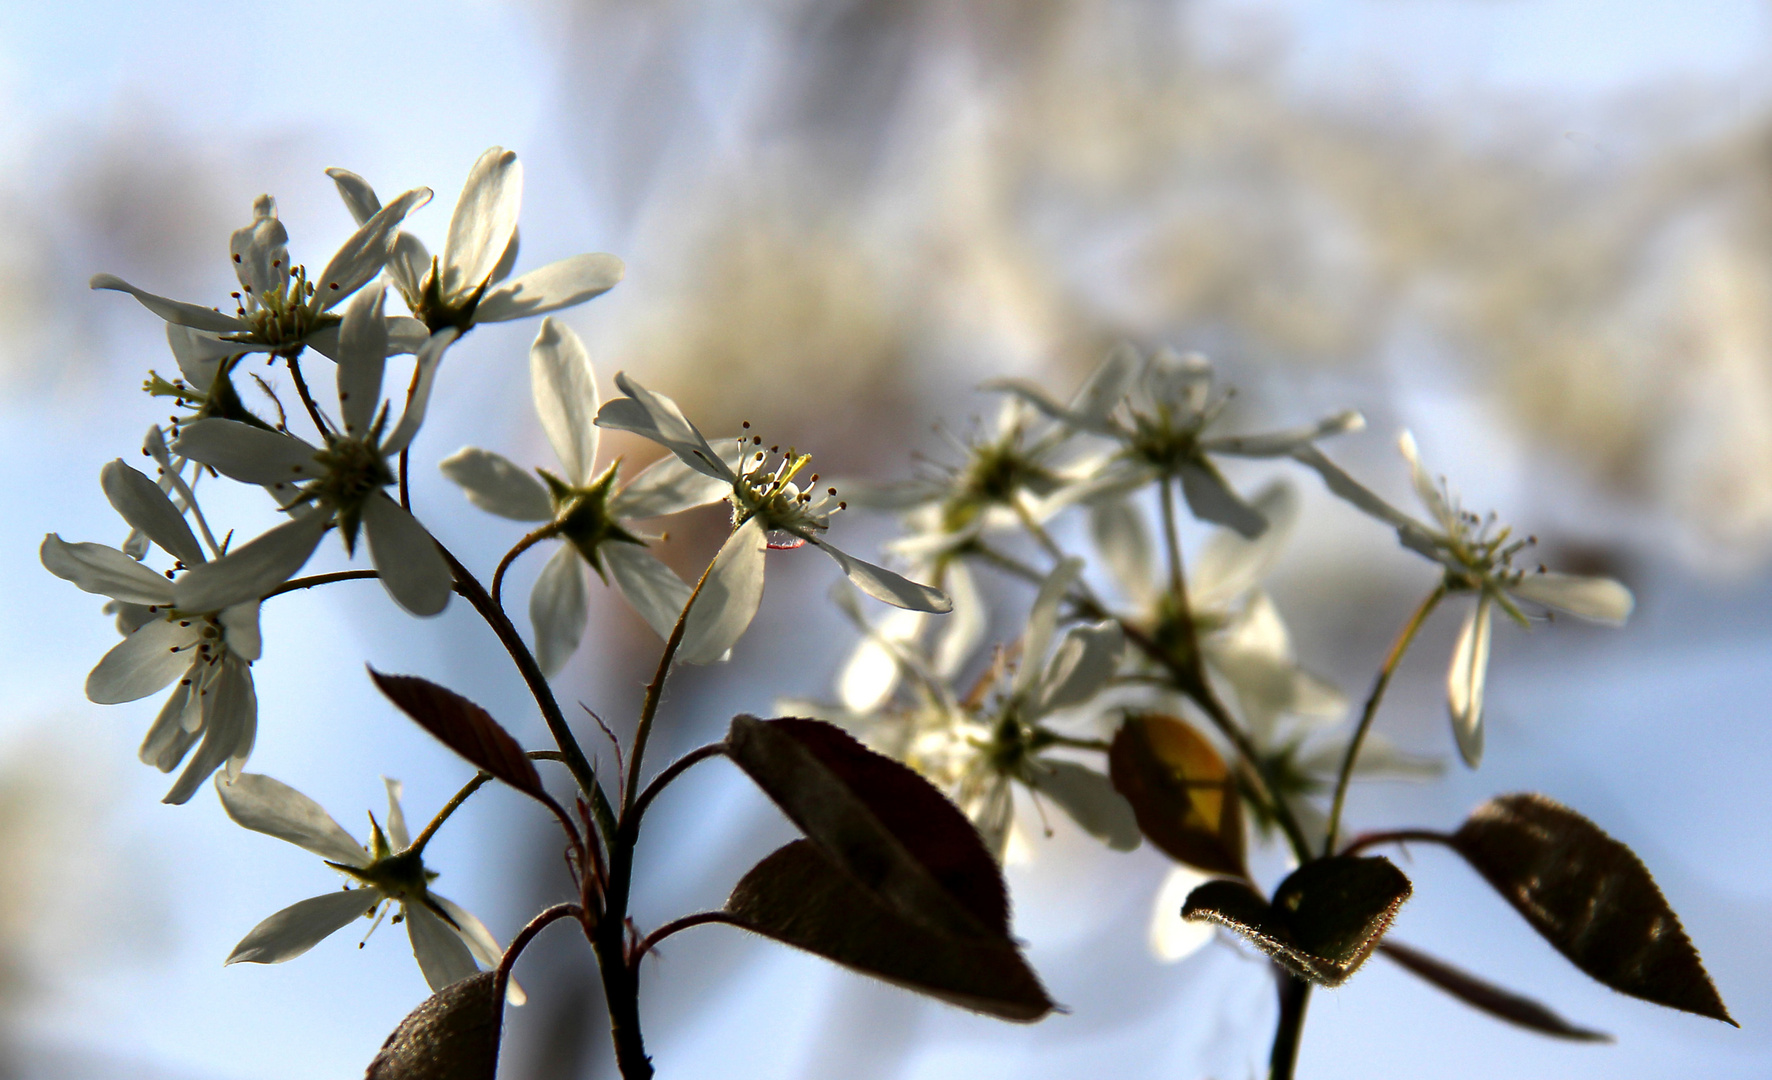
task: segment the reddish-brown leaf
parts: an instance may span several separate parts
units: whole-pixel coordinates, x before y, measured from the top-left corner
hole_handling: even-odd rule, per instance
[[[1114,738],[1109,755],[1110,777],[1116,790],[1129,801],[1143,835],[1172,858],[1206,872],[1246,877],[1243,828],[1239,798],[1227,765],[1209,742],[1189,725],[1172,717],[1151,714],[1128,716]]]
[[[1578,1041],[1611,1042],[1614,1038],[1606,1033],[1575,1026],[1542,1004],[1489,983],[1434,957],[1392,940],[1386,940],[1377,945],[1380,952],[1407,970],[1475,1008],[1507,1022],[1554,1037]]]
[[[810,840],[797,840],[779,850],[754,867],[736,886],[726,906],[748,929],[905,988],[1003,1019],[1026,1023],[1043,1017],[1054,1006],[1009,938],[953,935],[907,915],[880,895],[862,886]]]
[[[420,677],[383,674],[370,668],[370,674],[381,692],[411,718],[470,763],[519,790],[548,803],[538,772],[515,740],[484,709],[463,696]]]
[[[495,972],[483,972],[447,986],[431,996],[400,1023],[367,1069],[366,1080],[493,1080],[496,1074],[502,1019],[502,995],[496,992]]]
[[[1580,969],[1616,991],[1735,1025],[1688,936],[1639,857],[1582,815],[1539,794],[1516,794],[1497,798],[1479,807],[1448,842],[1506,898],[1535,929]]]

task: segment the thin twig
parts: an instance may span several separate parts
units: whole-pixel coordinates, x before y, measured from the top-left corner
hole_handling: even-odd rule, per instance
[[[502,558],[495,570],[491,588],[491,595],[494,602],[502,608],[502,584],[507,570],[517,557],[537,543],[558,533],[557,524],[549,523],[529,533],[519,540]]]
[[[625,835],[637,833],[639,822],[649,804],[667,786],[690,767],[704,760],[724,754],[729,748],[726,742],[722,741],[700,747],[684,755],[658,774],[636,798],[631,809],[624,815],[622,825]]]
[[[537,914],[516,936],[501,958],[496,969],[494,1001],[499,1001],[504,998],[514,964],[523,951],[542,929],[560,919],[571,917],[584,920],[585,910],[577,904],[563,903],[554,905]]]
[[[701,925],[714,924],[723,924],[749,930],[749,925],[738,917],[724,911],[707,911],[682,917],[662,925],[641,941],[630,954],[630,964],[636,971],[642,958],[662,940],[680,931]]]
[[[379,574],[373,570],[348,570],[292,579],[266,593],[263,599],[269,598],[291,592],[347,580],[370,579],[378,578]]]

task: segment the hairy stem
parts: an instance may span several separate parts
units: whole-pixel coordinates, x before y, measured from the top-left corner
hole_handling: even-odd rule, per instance
[[[413,839],[409,846],[410,851],[421,852],[444,822],[470,797],[492,778],[490,773],[481,771],[457,792],[438,812],[417,837]]]
[[[637,834],[640,821],[650,803],[667,786],[689,768],[702,761],[725,754],[729,746],[722,741],[700,747],[675,761],[650,782],[635,800],[631,808],[624,814],[622,822],[622,835]]]
[[[1334,849],[1347,793],[1358,755],[1390,681],[1402,658],[1427,618],[1448,591],[1443,582],[1431,592],[1416,609],[1394,642],[1381,667],[1365,703],[1360,720],[1350,740],[1339,770],[1325,836],[1324,853],[1330,853]]]
[[[655,716],[661,701],[663,689],[686,630],[688,618],[710,575],[715,563],[711,560],[694,587],[667,640],[653,677],[646,687],[641,712],[633,741],[622,805],[624,819],[632,807],[639,793],[640,768]]]
[[[379,574],[373,570],[349,570],[322,574],[292,579],[266,593],[263,599],[341,581],[378,578]]]
[[[1275,971],[1279,986],[1279,1019],[1271,1052],[1269,1080],[1293,1080],[1306,1011],[1311,991],[1310,983],[1276,967]]]
[[[331,431],[310,392],[299,364],[299,347],[298,352],[284,357],[299,397],[318,433],[319,438],[324,441]]]
[[[577,904],[564,903],[554,905],[537,914],[517,935],[502,956],[496,969],[494,1001],[504,999],[512,969],[517,959],[539,932],[547,926],[561,919],[571,917],[584,921],[586,911]]]
[[[517,557],[539,542],[557,534],[557,525],[550,523],[529,533],[522,538],[503,556],[494,573],[491,589],[492,601],[503,609],[502,584],[507,571]]]
[[[639,943],[630,957],[630,962],[637,970],[640,962],[659,942],[676,933],[699,925],[722,924],[748,929],[749,924],[725,911],[707,911],[684,916],[660,926]]]

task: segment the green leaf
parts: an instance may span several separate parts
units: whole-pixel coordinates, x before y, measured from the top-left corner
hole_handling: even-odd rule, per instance
[[[1434,957],[1397,942],[1386,940],[1377,945],[1380,952],[1407,970],[1477,1009],[1504,1021],[1554,1037],[1576,1041],[1613,1042],[1613,1037],[1606,1033],[1575,1026],[1542,1004],[1489,983]]]
[[[949,933],[911,917],[879,894],[863,887],[811,841],[798,839],[765,858],[740,881],[727,901],[726,910],[755,932],[838,963],[859,972],[962,1007],[1011,1021],[1031,1022],[1044,1016],[1054,1007],[1036,977],[1008,937],[973,937]]]
[[[469,762],[515,788],[546,803],[551,803],[533,763],[529,760],[517,742],[482,707],[444,687],[415,676],[388,675],[368,669],[379,690],[412,719]]]
[[[1152,714],[1128,716],[1116,734],[1109,755],[1109,772],[1114,787],[1131,805],[1139,827],[1147,839],[1172,858],[1203,871],[1247,878],[1244,860],[1244,832],[1239,798],[1227,765],[1209,742],[1189,725],[1173,717]]]
[[[1680,922],[1638,856],[1587,819],[1540,794],[1514,794],[1481,805],[1448,842],[1516,908],[1527,922],[1582,971],[1615,990],[1661,1005],[1720,1020],[1735,1025]]]
[[[1006,889],[998,868],[971,823],[945,796],[909,767],[870,750],[839,729],[821,721],[792,718],[768,720],[742,715],[734,717],[727,741],[728,754],[832,862],[908,918],[960,937],[1009,940],[1009,913]]]
[[[1244,882],[1222,880],[1205,883],[1190,894],[1181,913],[1186,920],[1214,922],[1242,935],[1296,976],[1331,986],[1340,985],[1366,960],[1413,889],[1405,876],[1383,857],[1333,856],[1305,864],[1281,883],[1271,904]]]
[[[454,983],[432,995],[400,1023],[367,1069],[366,1080],[492,1080],[496,1074],[502,1018],[502,995],[497,992],[495,972],[483,972]]]

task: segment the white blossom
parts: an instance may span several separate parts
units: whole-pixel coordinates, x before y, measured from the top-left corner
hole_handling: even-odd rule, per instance
[[[180,578],[174,594],[180,608],[204,610],[262,596],[302,569],[328,529],[337,526],[352,553],[360,529],[367,537],[371,559],[386,590],[401,606],[416,615],[434,615],[447,605],[454,578],[439,548],[422,525],[384,490],[397,479],[390,461],[409,445],[422,423],[441,356],[458,335],[450,329],[431,336],[417,353],[415,379],[399,421],[391,426],[380,394],[389,338],[381,285],[362,291],[347,308],[340,336],[337,379],[340,421],[327,421],[322,449],[292,435],[226,419],[208,418],[184,426],[172,450],[239,481],[269,486],[292,516],[290,521]]]
[[[635,432],[663,445],[691,469],[722,483],[733,513],[733,531],[710,565],[689,613],[678,656],[691,663],[704,663],[719,658],[743,635],[759,605],[763,588],[765,552],[770,548],[787,549],[811,543],[837,562],[851,582],[868,595],[897,607],[944,614],[953,606],[945,593],[853,557],[823,539],[831,515],[847,505],[837,499],[834,486],[818,493],[816,472],[807,479],[804,490],[795,482],[812,458],[791,448],[784,454],[775,445],[764,451],[762,437],[753,435],[736,467],[721,457],[668,396],[651,392],[619,372],[615,383],[625,396],[602,404],[595,421],[598,426]]]
[[[434,333],[449,327],[463,333],[475,325],[544,314],[580,304],[609,290],[623,278],[622,260],[610,254],[583,254],[566,258],[507,281],[519,251],[518,224],[522,190],[522,167],[515,153],[496,146],[485,151],[472,167],[452,216],[441,258],[433,257],[415,236],[400,232],[387,265],[387,273],[413,313]],[[383,209],[372,187],[357,174],[338,168],[328,170],[349,210],[360,223],[371,220]]]
[[[530,612],[535,631],[537,661],[544,673],[556,674],[579,644],[589,614],[583,569],[587,564],[606,582],[611,576],[633,607],[661,637],[668,637],[690,596],[690,587],[645,548],[646,536],[631,525],[631,519],[663,516],[721,500],[729,489],[728,483],[692,469],[670,454],[617,487],[619,460],[596,472],[600,432],[594,422],[599,403],[594,369],[576,333],[547,317],[530,351],[533,399],[544,430],[562,466],[562,476],[537,469],[541,481],[497,453],[468,446],[441,462],[441,469],[481,509],[513,520],[549,523],[544,533],[566,541],[545,564],[531,594]]]
[[[264,351],[292,358],[308,345],[328,356],[337,355],[340,318],[332,309],[375,278],[389,259],[400,222],[430,199],[430,189],[410,190],[362,222],[316,278],[309,280],[305,266],[291,265],[286,230],[277,217],[275,201],[266,194],[255,200],[253,222],[231,234],[230,254],[241,289],[232,294],[236,309],[233,314],[148,293],[108,273],[93,276],[90,287],[126,292],[162,319],[195,332],[202,343],[196,347],[218,354]],[[423,327],[408,319],[393,328],[396,348],[412,352],[424,335]]]
[[[176,605],[175,570],[163,576],[118,549],[95,543],[69,543],[50,533],[39,548],[44,567],[87,592],[110,597],[125,639],[106,653],[86,679],[86,695],[95,703],[112,704],[138,700],[175,685],[139,750],[141,760],[169,773],[197,748],[164,801],[182,805],[218,767],[237,777],[256,739],[257,704],[250,666],[261,654],[257,595],[222,607],[190,608]],[[100,480],[109,500],[130,525],[178,560],[177,568],[206,566],[205,552],[181,512],[155,482],[119,459],[104,466]]]
[[[217,776],[216,787],[227,815],[243,827],[285,840],[315,854],[354,882],[343,890],[325,893],[282,909],[254,927],[236,946],[225,963],[279,963],[299,956],[358,917],[369,917],[385,904],[399,906],[394,922],[405,922],[415,959],[433,992],[476,973],[478,964],[495,969],[504,951],[480,920],[428,887],[438,875],[424,866],[421,849],[409,836],[400,800],[400,782],[385,779],[389,803],[386,830],[371,814],[372,844],[366,850],[315,802],[282,782],[260,774],[242,774],[229,783]],[[518,1006],[526,999],[514,980],[508,985],[507,1000]]]
[[[1395,529],[1402,544],[1439,565],[1448,591],[1476,593],[1476,602],[1466,618],[1455,646],[1447,680],[1448,704],[1455,738],[1464,762],[1475,768],[1483,751],[1482,715],[1494,609],[1498,608],[1523,627],[1531,625],[1519,601],[1607,625],[1623,625],[1635,604],[1628,588],[1611,578],[1572,575],[1514,567],[1514,561],[1536,538],[1515,538],[1510,527],[1499,527],[1493,513],[1484,519],[1463,509],[1443,478],[1435,481],[1422,466],[1413,436],[1405,430],[1399,438],[1399,447],[1408,463],[1415,492],[1428,511],[1431,522],[1420,521],[1391,506],[1310,445],[1296,448],[1292,455],[1319,472],[1332,492]]]

